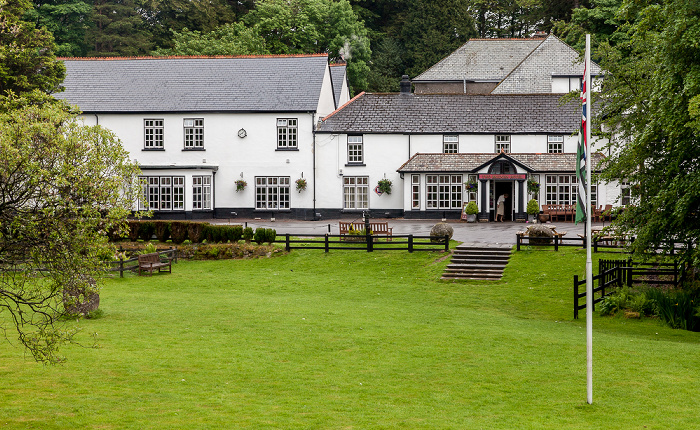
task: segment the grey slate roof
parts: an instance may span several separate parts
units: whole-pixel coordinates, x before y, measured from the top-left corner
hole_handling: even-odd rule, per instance
[[[471,39],[461,47],[417,77],[413,79],[414,82],[427,81],[500,81],[531,53],[534,49],[542,43],[544,39]]]
[[[579,59],[579,54],[573,49],[555,36],[551,35],[537,47],[493,90],[492,94],[544,93],[552,92],[552,76],[582,76],[584,71],[584,64]],[[600,75],[600,67],[592,62],[591,69],[591,75]]]
[[[346,69],[347,69],[346,65],[332,65],[330,68],[332,82],[335,100],[336,109],[339,105],[343,84],[346,80]]]
[[[471,172],[485,164],[501,156],[501,154],[474,153],[438,154],[417,153],[398,169],[397,172],[416,173],[447,172]],[[532,172],[574,172],[576,165],[576,153],[558,153],[554,154],[544,153],[510,153],[505,156],[520,164]],[[593,154],[594,167],[599,165],[604,158],[601,153]]]
[[[552,94],[524,95],[455,95],[435,94],[427,95],[405,94],[379,94],[361,93],[353,101],[325,118],[317,130],[321,133],[411,133],[420,134],[451,133],[496,134],[549,133],[568,134],[578,131],[581,115],[580,105],[574,102],[559,106],[560,95]]]
[[[63,59],[66,69],[65,92],[54,94],[56,98],[75,104],[84,112],[134,112],[231,111],[251,112],[260,111],[316,111],[327,65],[327,55],[301,55],[295,56],[205,57],[162,57],[99,59]]]

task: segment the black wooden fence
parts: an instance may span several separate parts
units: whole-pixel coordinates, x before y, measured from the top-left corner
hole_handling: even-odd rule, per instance
[[[593,302],[592,307],[595,311],[595,304],[603,300],[606,295],[612,294],[613,290],[625,286],[633,287],[644,285],[678,287],[682,273],[682,266],[677,263],[638,263],[629,260],[599,260],[599,266],[598,275],[593,276],[593,286],[598,280],[598,287],[593,287]],[[579,299],[586,298],[586,290],[579,294],[579,287],[587,284],[585,279],[579,280],[578,275],[574,275],[574,319],[578,319],[578,311],[586,308],[586,303],[579,305]],[[596,293],[600,293],[597,298]]]
[[[407,235],[394,235],[389,237],[381,235],[366,235],[362,236],[321,234],[305,234],[301,237],[293,237],[289,234],[284,234],[284,240],[276,240],[275,243],[284,243],[286,252],[295,249],[323,249],[326,253],[330,250],[350,250],[371,252],[376,251],[406,251],[410,253],[416,251],[438,251],[449,252],[449,236],[445,235],[444,237]]]

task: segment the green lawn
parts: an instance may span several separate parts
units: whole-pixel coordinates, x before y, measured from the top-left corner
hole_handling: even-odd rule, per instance
[[[438,280],[447,261],[437,261],[439,253],[320,251],[303,250],[270,259],[191,262],[179,262],[170,274],[109,280],[100,294],[104,318],[79,322],[82,342],[91,343],[90,333],[97,333],[99,348],[66,347],[67,364],[47,368],[24,357],[21,349],[0,343],[0,428],[193,429],[299,429],[419,429],[683,429],[698,428],[700,348],[700,334],[668,329],[655,321],[594,317],[594,405],[586,405],[585,319],[572,321],[572,276],[584,272],[585,252],[568,249],[559,252],[536,250],[515,253],[501,282],[447,282]]]

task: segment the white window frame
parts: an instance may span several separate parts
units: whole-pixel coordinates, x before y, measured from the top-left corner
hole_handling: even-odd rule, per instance
[[[343,208],[360,210],[369,208],[369,178],[366,176],[343,176]]]
[[[298,149],[298,118],[277,118],[277,149],[281,149],[285,150],[290,149]]]
[[[411,194],[412,204],[411,208],[414,210],[418,210],[421,208],[420,201],[420,185],[421,181],[420,175],[415,174],[411,176]]]
[[[212,182],[212,176],[207,175],[205,176],[193,176],[192,195],[193,210],[212,210],[212,198],[211,194],[212,188],[211,186]]]
[[[183,120],[184,138],[184,149],[204,149],[204,118],[186,118]]]
[[[168,211],[180,211],[185,209],[185,193],[184,189],[185,183],[185,176],[140,176],[139,179],[143,188],[143,194],[147,201],[139,200],[139,210]]]
[[[499,134],[495,136],[495,152],[500,153],[502,148],[504,153],[511,153],[511,136],[509,135]]]
[[[463,184],[462,175],[441,174],[437,175],[426,175],[426,208],[431,209],[447,209],[445,210],[457,209],[461,210],[463,199],[462,194]]]
[[[261,177],[255,177],[256,209],[277,210],[285,210],[290,209],[290,176],[263,176]]]
[[[348,135],[347,138],[348,164],[362,164],[364,160],[363,140],[363,136],[359,135]]]
[[[164,149],[164,119],[152,119],[144,119],[144,149]]]
[[[548,141],[547,146],[547,153],[563,153],[564,147],[564,135],[548,135],[547,137]]]
[[[459,153],[459,139],[458,135],[443,135],[443,153]]]
[[[576,175],[558,174],[553,175],[545,175],[545,204],[563,204],[576,205],[578,194],[578,184]],[[591,184],[591,206],[597,206],[597,184]]]

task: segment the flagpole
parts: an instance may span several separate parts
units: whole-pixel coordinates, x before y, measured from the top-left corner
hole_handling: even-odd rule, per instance
[[[586,121],[585,125],[586,159],[586,221],[585,225],[586,233],[586,253],[587,257],[586,264],[586,294],[587,298],[586,311],[587,353],[587,400],[588,404],[592,404],[593,400],[593,382],[592,371],[593,367],[592,342],[592,320],[593,296],[592,263],[591,244],[592,240],[591,229],[591,166],[593,162],[593,154],[590,129],[592,120],[592,101],[590,95],[590,90],[592,83],[590,76],[590,34],[586,34],[585,78]]]

